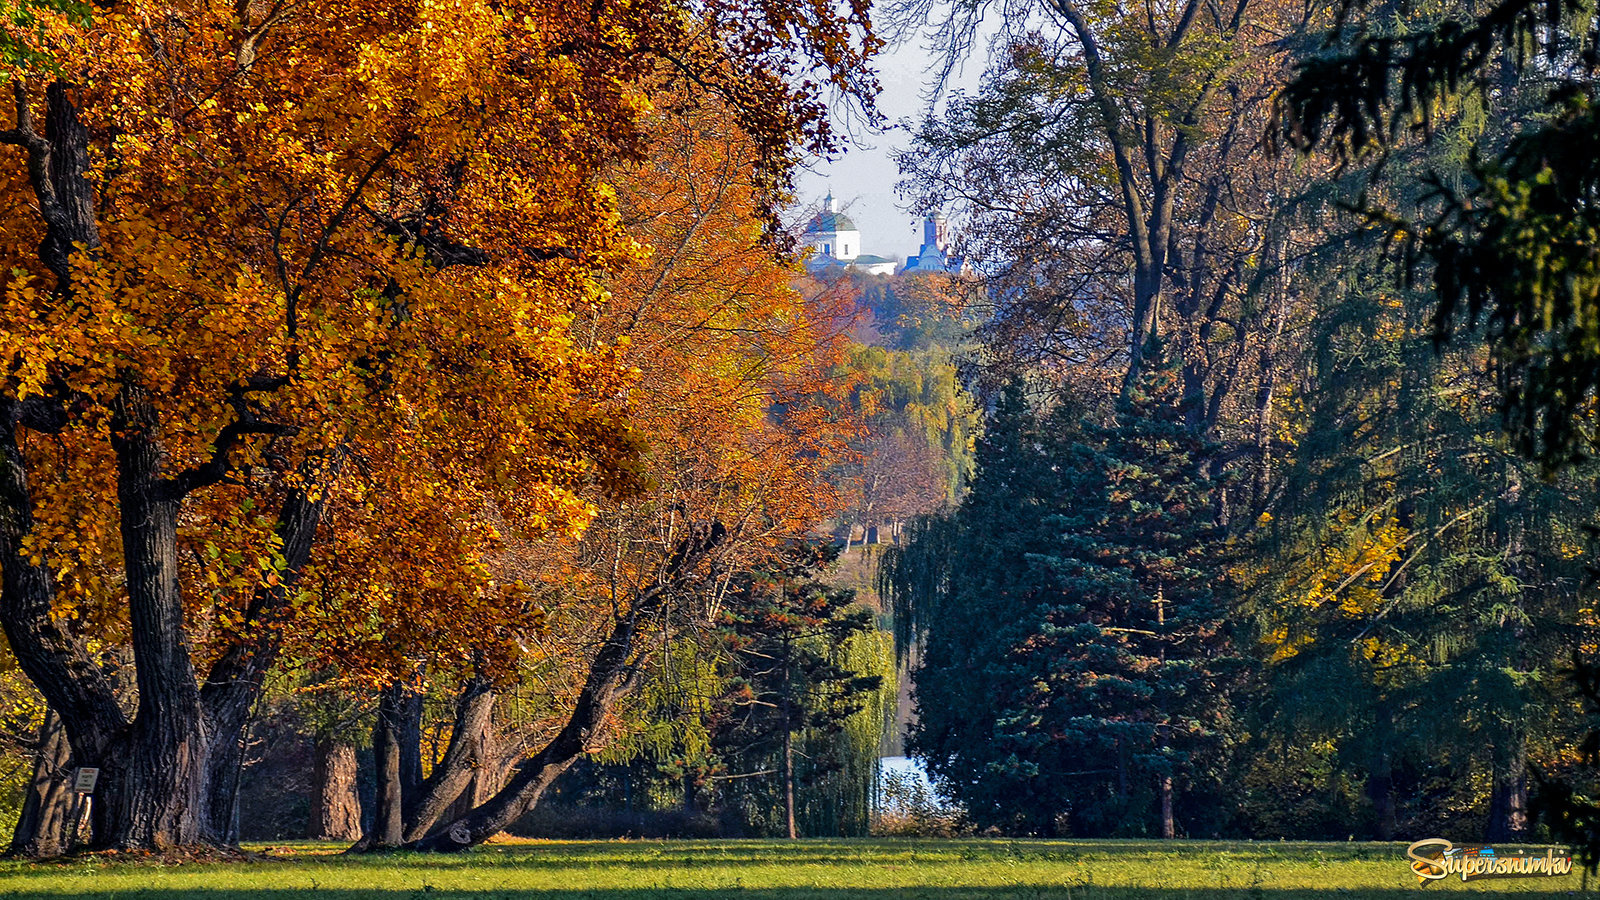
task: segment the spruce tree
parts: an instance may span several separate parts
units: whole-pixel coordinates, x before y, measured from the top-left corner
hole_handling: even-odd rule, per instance
[[[1036,834],[1174,834],[1173,791],[1193,782],[1201,763],[1210,760],[1229,707],[1228,688],[1237,669],[1224,628],[1213,479],[1206,474],[1216,448],[1186,427],[1177,363],[1154,341],[1146,350],[1151,363],[1133,384],[1108,424],[1083,423],[1079,409],[1063,402],[1041,420],[1013,387],[1002,396],[980,445],[973,491],[953,517],[921,525],[909,547],[889,557],[885,585],[919,627],[925,646],[915,675],[919,720],[910,745],[977,824]]]
[[[1070,785],[1062,785],[1037,763],[1037,736],[1011,720],[1020,711],[1025,715],[1025,696],[1037,674],[1029,670],[1038,660],[1011,652],[1030,636],[1029,623],[1049,582],[1027,558],[1048,548],[1050,533],[1045,524],[1059,495],[1059,476],[1021,387],[1014,384],[1002,391],[976,449],[976,470],[969,495],[952,515],[923,520],[912,527],[908,544],[886,554],[883,587],[894,603],[903,640],[920,640],[920,658],[914,673],[917,718],[908,740],[909,751],[923,759],[945,795],[965,806],[974,823],[1021,833],[1050,833],[1054,810],[1065,805]]]
[[[1039,731],[1055,744],[1059,775],[1082,786],[1070,814],[1074,830],[1092,833],[1149,833],[1172,838],[1177,832],[1176,792],[1194,779],[1199,764],[1211,761],[1230,707],[1229,690],[1238,666],[1225,629],[1220,527],[1216,526],[1216,484],[1207,472],[1217,447],[1187,427],[1179,364],[1156,339],[1144,351],[1148,365],[1130,387],[1109,425],[1084,424],[1059,456],[1075,483],[1049,524],[1058,535],[1054,549],[1034,560],[1058,579],[1051,603],[1044,604],[1030,651],[1048,658],[1047,678],[1035,685],[1032,699],[1040,713]]]

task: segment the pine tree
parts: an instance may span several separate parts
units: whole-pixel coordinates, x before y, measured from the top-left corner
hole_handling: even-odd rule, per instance
[[[720,624],[725,651],[732,662],[733,675],[720,702],[719,722],[712,736],[712,750],[739,773],[773,770],[775,777],[743,786],[746,801],[763,821],[777,811],[778,833],[799,837],[811,799],[823,806],[829,797],[809,795],[831,776],[851,768],[859,749],[848,744],[847,729],[866,709],[883,707],[886,678],[857,667],[864,661],[851,656],[857,644],[871,641],[877,632],[872,610],[856,604],[854,592],[808,580],[832,559],[801,551],[806,558],[785,569],[753,574],[726,610]],[[856,811],[857,825],[842,821],[828,823],[827,833],[859,832],[867,813],[864,802]],[[874,751],[882,728],[874,724],[869,738]],[[856,779],[865,788],[870,779]]]

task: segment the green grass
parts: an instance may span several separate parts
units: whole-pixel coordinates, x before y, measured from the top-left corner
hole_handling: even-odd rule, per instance
[[[341,857],[333,846],[301,843],[268,847],[278,860],[253,863],[161,866],[82,859],[40,864],[0,861],[0,897],[171,898],[182,900],[325,898],[332,900],[459,900],[470,897],[515,900],[620,900],[711,898],[734,900],[998,900],[1002,898],[1072,898],[1076,900],[1223,900],[1291,900],[1326,893],[1343,897],[1392,900],[1417,896],[1418,884],[1407,870],[1403,845],[1363,843],[939,840],[817,840],[807,841],[536,842],[496,844],[459,856],[400,854],[371,857]],[[1523,897],[1569,897],[1583,889],[1583,879],[1576,873],[1564,878],[1433,882],[1428,893],[1518,894]]]

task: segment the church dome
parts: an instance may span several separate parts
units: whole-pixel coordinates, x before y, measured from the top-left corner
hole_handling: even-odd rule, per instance
[[[844,232],[858,230],[854,222],[845,213],[830,211],[825,209],[812,218],[805,228],[807,234]]]

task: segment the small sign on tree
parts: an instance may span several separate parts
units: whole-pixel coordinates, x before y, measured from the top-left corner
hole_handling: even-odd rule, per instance
[[[100,768],[92,767],[80,767],[75,770],[74,779],[74,792],[81,794],[92,794],[95,790],[100,772]]]

